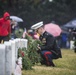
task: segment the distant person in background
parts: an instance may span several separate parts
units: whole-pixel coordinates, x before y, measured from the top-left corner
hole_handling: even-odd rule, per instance
[[[61,46],[61,42],[62,44],[61,39],[61,35],[59,36],[57,36],[56,39],[59,46],[60,48]]]
[[[76,40],[76,28],[74,28],[72,34],[73,32],[73,36],[74,38],[72,39]]]
[[[68,38],[66,33],[62,33],[61,35],[62,39],[61,38],[62,42],[62,48],[66,48],[67,46],[66,47],[67,43],[67,38]]]
[[[17,27],[18,23],[14,20],[10,19],[11,23],[11,39],[12,39],[16,38],[15,33],[15,31]]]
[[[27,31],[28,35],[29,35],[33,38],[34,33],[33,30],[30,29]]]
[[[10,20],[10,16],[8,12],[5,12],[3,18],[0,18],[0,44],[2,40],[4,43],[4,41],[8,41],[10,38],[9,37],[11,33],[11,29]]]
[[[38,34],[33,30],[28,30],[28,34],[34,39],[39,39],[39,34]]]
[[[76,28],[73,29],[74,41],[74,51],[76,54]]]
[[[33,38],[31,39],[39,39],[39,35],[38,34],[37,35],[35,31],[30,29],[28,30],[27,31],[25,27],[24,30],[22,37],[23,38],[27,37],[25,36],[28,35],[31,37]]]

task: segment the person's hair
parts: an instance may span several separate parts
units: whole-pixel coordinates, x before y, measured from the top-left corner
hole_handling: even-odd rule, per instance
[[[44,25],[40,27],[35,31],[38,32],[38,29],[42,27],[43,29],[44,27]]]
[[[13,21],[11,18],[9,19],[12,21]]]
[[[43,26],[40,27],[44,28],[44,24]]]

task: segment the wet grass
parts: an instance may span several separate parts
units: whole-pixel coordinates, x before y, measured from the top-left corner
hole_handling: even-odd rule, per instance
[[[22,75],[76,75],[76,52],[75,54],[73,50],[70,50],[62,49],[62,55],[63,57],[59,59],[55,60],[54,61],[55,65],[56,63],[56,67],[49,67],[42,65],[39,64],[35,66],[33,66],[33,70],[23,70],[22,74],[23,73]]]

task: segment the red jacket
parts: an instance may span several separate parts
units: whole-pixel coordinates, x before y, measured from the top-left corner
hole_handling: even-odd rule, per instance
[[[10,20],[6,20],[4,19],[8,16],[10,16],[9,13],[6,12],[6,14],[5,12],[3,18],[0,18],[0,36],[6,36],[11,33],[11,29]]]

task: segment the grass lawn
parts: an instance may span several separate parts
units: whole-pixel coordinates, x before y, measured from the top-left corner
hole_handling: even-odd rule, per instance
[[[74,53],[74,50],[66,50],[62,49],[62,55],[63,57],[59,59],[55,60],[54,61],[55,65],[56,63],[56,67],[49,67],[42,65],[39,64],[35,66],[33,66],[33,70],[23,70],[22,74],[23,73],[22,75],[76,75],[76,53]]]

